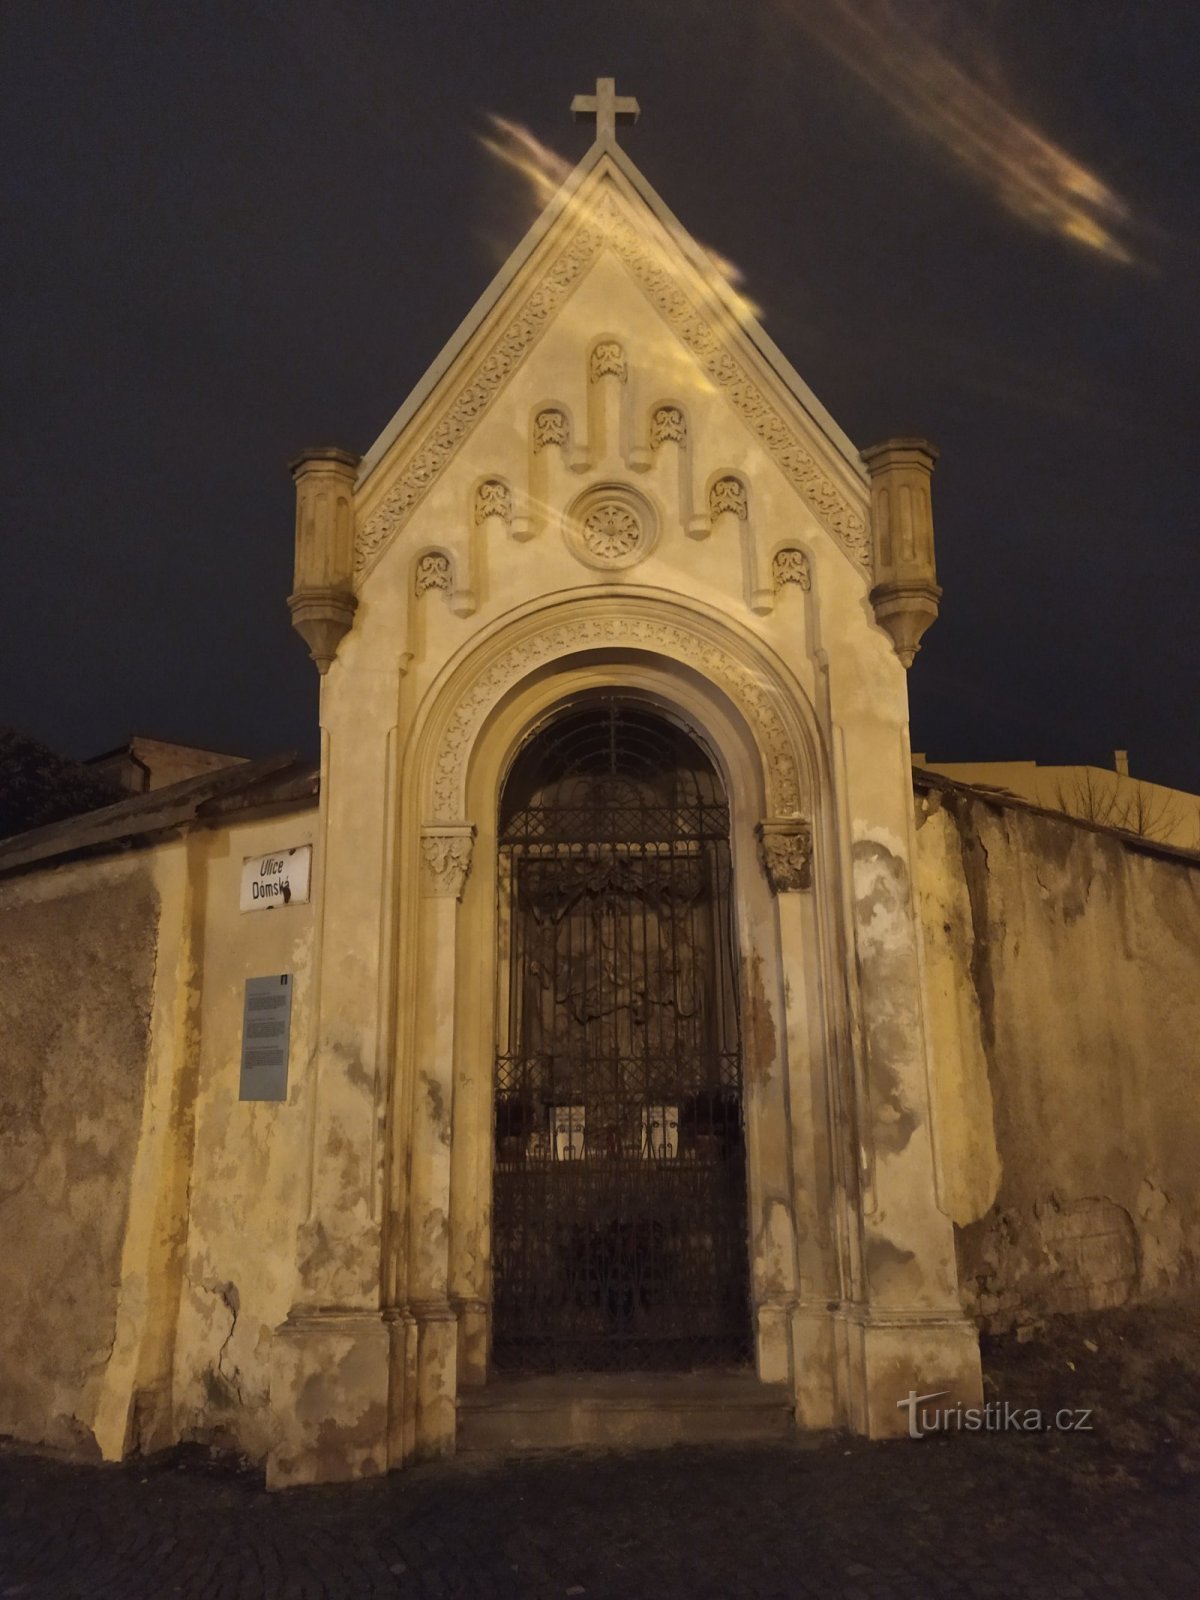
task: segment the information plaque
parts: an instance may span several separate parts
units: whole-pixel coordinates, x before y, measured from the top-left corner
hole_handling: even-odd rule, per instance
[[[239,1100],[244,1101],[284,1101],[287,1097],[287,1086],[292,986],[290,974],[246,979],[245,986]]]

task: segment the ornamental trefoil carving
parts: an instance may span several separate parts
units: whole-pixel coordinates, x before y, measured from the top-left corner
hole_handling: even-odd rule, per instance
[[[710,514],[714,517],[726,513],[732,513],[739,521],[746,521],[748,514],[748,505],[746,488],[739,478],[730,475],[719,478],[712,486],[709,493],[709,502]]]
[[[627,365],[624,351],[620,343],[615,341],[602,341],[595,346],[592,352],[590,366],[591,381],[595,382],[605,376],[614,376],[624,383],[627,376]]]
[[[777,590],[788,584],[795,584],[805,591],[811,590],[811,576],[808,558],[802,550],[794,547],[786,547],[776,552],[772,564],[774,586]]]
[[[451,586],[451,566],[449,557],[443,553],[431,552],[422,556],[417,563],[414,584],[414,593],[417,598],[432,590],[449,590]]]
[[[535,453],[551,445],[567,448],[569,441],[569,426],[566,414],[559,408],[546,408],[537,413],[533,427],[533,445]]]
[[[674,406],[663,406],[656,409],[652,417],[650,446],[657,451],[664,443],[673,442],[681,445],[686,442],[686,421],[682,409]]]
[[[805,890],[811,887],[812,843],[812,830],[810,822],[797,818],[766,819],[756,827],[761,863],[771,889],[775,894]]]
[[[485,523],[489,517],[497,517],[507,524],[511,524],[513,514],[512,495],[508,484],[499,479],[488,479],[481,483],[476,490],[475,505],[475,520],[477,525]]]

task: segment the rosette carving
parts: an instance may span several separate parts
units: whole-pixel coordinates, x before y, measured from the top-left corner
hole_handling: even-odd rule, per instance
[[[618,560],[636,551],[642,539],[642,529],[639,519],[629,507],[618,502],[607,502],[596,506],[583,521],[583,541],[591,553],[601,560],[612,561]]]
[[[562,521],[564,536],[573,554],[587,565],[601,569],[631,566],[649,554],[657,536],[657,520],[652,506],[639,492],[624,484],[596,485],[577,498]]]

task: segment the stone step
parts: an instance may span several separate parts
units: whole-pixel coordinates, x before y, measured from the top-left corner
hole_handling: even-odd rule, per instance
[[[752,1373],[738,1371],[683,1374],[592,1374],[499,1378],[483,1387],[461,1390],[458,1399],[458,1450],[501,1452],[586,1446],[619,1447],[653,1447],[673,1444],[778,1440],[788,1437],[795,1429],[787,1386],[761,1383]]]

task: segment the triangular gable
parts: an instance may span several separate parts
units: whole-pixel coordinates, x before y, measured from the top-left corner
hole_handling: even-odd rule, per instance
[[[408,519],[602,252],[613,250],[708,378],[726,397],[819,519],[859,569],[870,571],[865,472],[856,449],[758,323],[739,305],[725,280],[615,141],[596,140],[362,461],[357,483],[369,503],[356,535],[356,574],[363,577]],[[397,473],[378,502],[370,506],[370,480],[381,465],[397,457]]]

